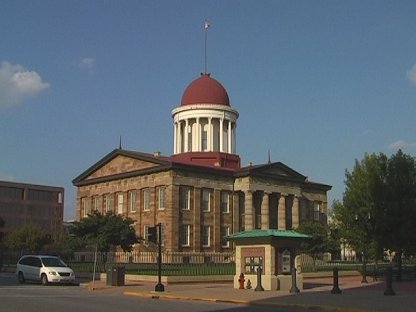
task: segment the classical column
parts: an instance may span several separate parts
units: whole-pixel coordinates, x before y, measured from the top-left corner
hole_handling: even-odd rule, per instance
[[[295,194],[293,198],[292,215],[292,228],[295,229],[299,227],[299,199]]]
[[[185,137],[184,148],[184,152],[188,152],[189,150],[189,121],[187,118],[185,121],[185,134],[184,139]]]
[[[177,130],[178,124],[176,121],[174,124],[174,154],[177,154]]]
[[[249,190],[244,192],[245,196],[245,231],[253,230],[254,226],[253,225],[253,200],[252,191]]]
[[[262,230],[267,229],[269,229],[269,193],[265,191],[263,195],[261,207],[261,228]]]
[[[181,153],[184,152],[183,147],[183,138],[182,123],[180,120],[178,123],[178,128],[177,133],[178,131],[177,153]]]
[[[200,119],[198,116],[196,119],[196,151],[200,152],[202,150],[201,145],[202,142],[201,137],[201,130]]]
[[[223,152],[223,141],[224,137],[223,130],[223,121],[224,121],[221,117],[220,122],[220,152]]]
[[[228,123],[228,134],[227,151],[228,153],[232,153],[232,127],[231,120],[229,120]]]
[[[281,193],[279,198],[278,207],[278,229],[280,230],[284,230],[286,229],[286,225],[285,206],[285,194]]]
[[[213,151],[213,136],[212,121],[212,117],[209,117],[208,120],[208,143],[207,145],[208,151]]]
[[[232,153],[235,154],[237,153],[236,144],[236,129],[237,125],[238,124],[234,123],[233,131],[232,142],[233,140],[232,144],[233,148],[232,149]]]

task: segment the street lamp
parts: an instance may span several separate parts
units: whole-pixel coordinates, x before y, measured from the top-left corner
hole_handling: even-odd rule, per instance
[[[359,222],[360,228],[364,230],[364,244],[367,245],[362,248],[363,262],[363,270],[362,279],[361,283],[368,283],[367,278],[367,265],[366,267],[367,261],[367,249],[369,241],[369,231],[368,224],[371,220],[371,215],[369,212],[367,218],[359,218],[358,214],[355,215],[355,222]]]

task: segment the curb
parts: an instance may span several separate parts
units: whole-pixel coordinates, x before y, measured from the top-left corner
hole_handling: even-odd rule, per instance
[[[159,295],[157,292],[151,291],[149,293],[145,292],[136,292],[124,291],[123,295],[149,298],[156,299],[179,300],[200,301],[237,304],[251,306],[266,306],[279,308],[294,308],[308,310],[315,310],[319,309],[323,311],[334,312],[369,312],[365,309],[355,308],[347,308],[335,306],[328,305],[306,304],[298,304],[281,302],[277,303],[275,302],[265,301],[260,303],[246,300],[228,299],[218,299],[214,298],[194,297],[175,295],[174,294],[170,295],[165,293]]]

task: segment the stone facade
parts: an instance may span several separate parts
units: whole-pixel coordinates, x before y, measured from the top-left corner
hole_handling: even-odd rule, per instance
[[[327,203],[327,192],[331,186],[310,182],[303,176],[281,163],[273,163],[257,166],[251,166],[233,170],[178,162],[168,157],[116,149],[78,177],[73,182],[77,189],[77,202],[76,219],[79,220],[95,210],[104,213],[108,211],[121,214],[134,220],[134,224],[138,237],[147,238],[147,228],[159,223],[163,225],[163,243],[165,251],[208,252],[228,252],[233,250],[233,245],[223,238],[228,235],[239,231],[255,229],[296,229],[303,220],[313,219],[326,223]]]

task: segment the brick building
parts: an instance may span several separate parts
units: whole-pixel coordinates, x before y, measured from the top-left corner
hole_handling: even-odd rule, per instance
[[[73,180],[73,184],[77,187],[77,200],[76,219],[79,220],[95,209],[103,213],[110,211],[130,217],[134,220],[137,234],[146,239],[149,228],[161,222],[164,250],[169,251],[212,252],[225,252],[232,251],[233,247],[224,237],[235,232],[254,229],[295,229],[305,220],[312,219],[326,222],[327,208],[327,193],[332,186],[309,181],[307,177],[279,162],[241,167],[240,158],[236,152],[236,131],[238,112],[231,106],[227,92],[222,85],[208,74],[202,74],[199,78],[192,81],[183,94],[180,106],[172,111],[174,127],[174,155],[164,156],[159,153],[152,154],[126,150],[121,147],[112,151]]]
[[[5,235],[15,229],[25,225],[33,225],[41,228],[49,235],[53,238],[57,238],[63,231],[64,192],[64,188],[60,187],[46,186],[4,181],[0,181],[0,216],[5,222],[4,227],[0,229]]]

